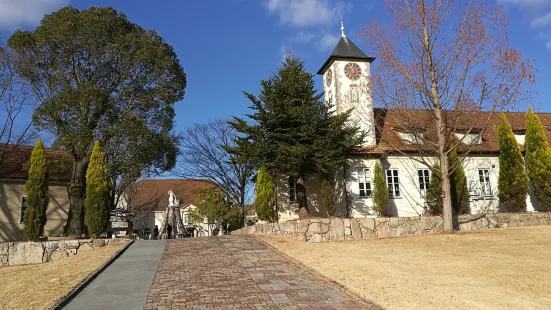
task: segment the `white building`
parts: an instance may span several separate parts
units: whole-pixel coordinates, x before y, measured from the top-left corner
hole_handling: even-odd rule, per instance
[[[379,161],[386,179],[390,197],[387,214],[394,216],[418,216],[423,214],[425,209],[424,193],[431,177],[429,167],[410,158],[424,148],[423,139],[434,135],[434,124],[428,111],[419,110],[404,112],[397,110],[374,109],[371,96],[367,89],[367,81],[370,74],[370,66],[374,58],[367,56],[348,38],[343,34],[334,51],[317,73],[323,75],[323,82],[325,98],[333,103],[338,114],[354,107],[352,118],[367,134],[367,138],[356,154],[340,171],[340,181],[345,189],[339,192],[336,216],[367,217],[375,217],[371,195],[374,164]],[[500,204],[496,194],[499,169],[499,148],[497,130],[500,114],[479,113],[473,114],[464,113],[458,119],[458,123],[454,128],[454,133],[458,139],[462,141],[460,146],[472,150],[463,163],[468,185],[470,199],[469,206],[471,213],[492,212],[500,211]],[[278,206],[280,221],[298,218],[298,204],[296,200],[296,185],[294,177],[281,176],[277,178]],[[306,181],[306,190],[310,215],[323,217],[327,215],[319,199],[320,195],[317,177],[312,177]],[[506,113],[521,149],[524,142],[524,113]],[[531,192],[527,199],[527,211],[541,211]],[[551,128],[551,114],[538,114],[545,128]],[[419,127],[419,131],[411,132],[411,128],[412,118]],[[547,139],[551,141],[551,132],[546,130]]]

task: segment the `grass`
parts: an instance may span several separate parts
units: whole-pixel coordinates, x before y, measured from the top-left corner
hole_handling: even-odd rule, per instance
[[[388,309],[549,309],[551,305],[551,226],[484,230],[449,234],[436,234],[373,240],[346,241],[323,243],[310,243],[298,241],[291,237],[261,236],[264,240],[282,252],[343,285],[353,292]]]
[[[104,247],[86,251],[82,251],[75,255],[55,261],[41,264],[3,267],[0,268],[0,290],[2,297],[0,300],[0,309],[48,309],[54,305],[56,301],[64,296],[68,293],[90,274],[96,270],[110,258],[115,252],[121,248],[124,244],[113,244]]]

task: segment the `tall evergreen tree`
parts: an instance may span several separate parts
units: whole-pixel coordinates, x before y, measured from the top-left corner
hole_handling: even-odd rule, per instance
[[[431,169],[431,178],[424,197],[427,205],[427,209],[426,212],[431,215],[442,215],[443,208],[442,189],[442,185],[440,173],[440,167],[436,162]]]
[[[363,141],[364,134],[360,133],[359,128],[347,125],[351,111],[337,115],[333,112],[331,103],[325,104],[320,93],[316,92],[313,74],[305,71],[304,64],[301,60],[289,55],[279,69],[267,80],[260,81],[262,88],[258,96],[245,92],[246,97],[251,101],[253,113],[248,116],[252,122],[236,117],[229,124],[242,134],[236,141],[236,147],[229,149],[239,156],[241,161],[251,163],[257,167],[264,167],[270,171],[274,171],[284,175],[295,175],[300,218],[309,216],[305,184],[306,179],[317,173],[325,173],[334,167],[344,164],[348,155]]]
[[[255,197],[254,204],[255,210],[259,220],[271,222],[277,221],[276,197],[276,193],[274,180],[268,171],[264,168],[260,168],[258,171],[256,184],[255,191]]]
[[[336,209],[337,187],[337,181],[335,177],[335,172],[327,172],[320,175],[319,181],[320,183],[320,195],[321,201],[326,210],[327,216],[332,217],[335,215]]]
[[[452,209],[455,214],[465,214],[469,213],[469,209],[468,205],[469,201],[468,192],[467,181],[464,169],[459,159],[456,149],[452,149],[449,154],[449,163],[448,167],[452,170],[450,174],[450,192],[452,205]]]
[[[85,206],[86,210],[85,217],[85,222],[88,228],[89,235],[93,238],[99,238],[106,229],[109,210],[108,208],[109,180],[108,170],[105,161],[104,154],[100,147],[99,142],[96,142],[92,151],[90,159],[90,164],[88,170],[86,184],[86,191]]]
[[[500,152],[499,157],[499,166],[498,195],[500,202],[504,204],[507,210],[511,212],[519,212],[525,210],[526,206],[526,198],[528,191],[528,186],[529,182],[526,173],[523,157],[518,144],[514,136],[512,128],[505,115],[502,113],[498,129],[499,145]]]
[[[387,209],[388,205],[389,195],[384,176],[383,175],[382,170],[378,162],[377,164],[376,162],[374,170],[374,176],[373,199],[373,209],[378,216],[387,216]]]
[[[45,225],[47,220],[46,213],[47,207],[49,203],[48,188],[48,171],[47,162],[43,145],[41,140],[38,139],[34,147],[30,160],[30,166],[28,174],[28,179],[25,185],[25,191],[27,195],[26,200],[27,208],[24,215],[24,231],[26,236],[29,241],[38,241],[38,238],[43,235]]]
[[[528,174],[530,181],[537,199],[546,210],[551,210],[551,152],[541,123],[537,115],[530,108],[526,115],[526,131],[525,142],[526,162]]]

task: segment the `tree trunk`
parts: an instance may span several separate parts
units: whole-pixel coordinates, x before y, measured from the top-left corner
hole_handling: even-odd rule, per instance
[[[84,204],[86,184],[86,174],[89,162],[89,158],[87,157],[74,162],[71,181],[67,187],[70,205],[67,222],[65,229],[65,233],[70,236],[79,237],[84,233]]]
[[[296,185],[297,199],[299,206],[299,218],[306,218],[310,217],[307,201],[306,191],[305,184],[305,178],[301,176],[299,176],[296,181]]]
[[[246,188],[245,182],[246,181],[242,180],[240,186],[240,199],[239,203],[241,204],[242,212],[242,227],[246,227],[246,223],[245,204],[245,186]]]

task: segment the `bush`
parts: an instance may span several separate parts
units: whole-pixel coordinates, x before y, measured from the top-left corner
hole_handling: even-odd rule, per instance
[[[376,214],[381,217],[387,216],[387,209],[388,205],[389,195],[384,176],[383,176],[381,168],[378,162],[377,164],[376,162],[374,170],[374,176],[373,199],[373,209]]]
[[[450,175],[450,194],[452,202],[452,209],[455,214],[469,214],[469,199],[468,192],[467,181],[463,167],[459,160],[459,156],[454,148],[449,154],[449,165],[450,169],[455,168]]]
[[[257,175],[257,180],[255,190],[255,199],[254,204],[255,210],[259,220],[271,222],[277,221],[276,198],[276,192],[275,187],[274,180],[269,172],[264,168],[260,168]]]
[[[500,202],[504,204],[506,208],[509,212],[520,212],[526,210],[526,198],[528,191],[528,186],[529,182],[526,174],[523,157],[518,144],[514,136],[512,128],[505,115],[506,114],[502,114],[498,129],[499,144],[500,148],[499,161],[499,166],[498,195]]]
[[[426,206],[426,212],[431,215],[441,215],[443,210],[442,187],[440,173],[440,166],[435,163],[432,168],[431,174],[431,178],[425,196]]]
[[[28,179],[25,185],[25,191],[27,195],[26,201],[27,207],[24,216],[24,231],[26,236],[29,241],[38,241],[39,237],[44,234],[44,227],[47,221],[46,212],[49,203],[48,186],[48,171],[47,162],[43,145],[40,139],[38,139],[31,154],[30,162],[30,166],[28,174]]]
[[[545,209],[551,211],[551,152],[541,123],[537,115],[530,109],[529,110],[526,115],[526,134],[525,138],[526,160],[528,175],[536,197],[537,199]]]
[[[336,202],[337,192],[336,185],[337,187],[337,182],[333,173],[325,173],[320,176],[320,192],[321,200],[324,206],[329,217],[334,217],[336,210]]]
[[[108,171],[105,163],[104,154],[100,148],[99,142],[96,142],[91,155],[86,182],[86,190],[85,207],[86,209],[85,220],[88,230],[89,235],[93,238],[99,238],[106,229],[109,211],[108,206],[109,181],[108,176]]]

